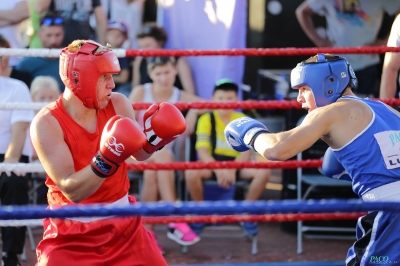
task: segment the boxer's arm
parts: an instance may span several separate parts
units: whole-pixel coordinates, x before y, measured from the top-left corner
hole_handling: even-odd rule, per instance
[[[343,116],[347,115],[343,110],[343,114],[337,110],[341,107],[333,107],[328,110],[323,108],[318,108],[309,113],[302,122],[302,124],[290,130],[277,133],[262,133],[254,140],[254,147],[256,151],[268,160],[279,161],[286,160],[293,157],[312,146],[317,141],[322,137],[330,134],[331,128],[337,127],[340,128],[340,124]]]
[[[46,172],[51,179],[61,191],[66,198],[71,201],[76,203],[85,199],[94,193],[101,185],[105,179],[97,176],[91,169],[90,165],[77,172],[74,168],[73,158],[69,148],[64,140],[63,132],[58,122],[47,109],[43,108],[34,119],[31,125],[30,132],[33,145]]]
[[[114,108],[117,114],[131,119],[140,127],[135,118],[135,112],[132,106],[132,104],[124,95],[116,93],[112,93],[112,100]],[[137,152],[131,156],[134,159],[138,161],[143,161],[148,159],[148,158],[152,156],[142,149]]]

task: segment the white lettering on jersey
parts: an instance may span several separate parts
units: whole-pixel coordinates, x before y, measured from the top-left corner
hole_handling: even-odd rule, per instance
[[[379,146],[387,169],[392,169],[399,168],[400,166],[400,131],[395,131],[391,130],[393,131],[386,131],[374,134],[374,136],[377,141]]]

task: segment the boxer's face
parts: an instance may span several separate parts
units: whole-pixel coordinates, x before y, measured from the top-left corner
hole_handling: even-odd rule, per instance
[[[315,109],[316,109],[316,106],[313,93],[310,88],[310,87],[306,85],[301,85],[303,86],[299,86],[298,90],[299,90],[298,94],[297,101],[302,104],[302,108],[308,110],[308,112],[310,112]]]
[[[112,91],[115,87],[115,85],[112,74],[103,74],[105,75],[100,76],[98,80],[96,88],[97,94],[97,98],[99,109],[104,109],[107,105],[111,98],[111,95]]]

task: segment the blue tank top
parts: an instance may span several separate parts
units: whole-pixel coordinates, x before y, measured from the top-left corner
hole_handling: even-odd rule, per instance
[[[370,190],[396,181],[400,181],[400,117],[395,112],[382,102],[349,96],[344,96],[340,99],[349,99],[362,102],[369,106],[373,114],[372,120],[367,127],[342,148],[338,149],[333,149],[338,160],[348,172],[352,179],[352,183],[353,191],[361,197]]]

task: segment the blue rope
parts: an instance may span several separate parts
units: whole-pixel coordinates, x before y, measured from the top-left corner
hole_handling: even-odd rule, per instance
[[[109,216],[133,216],[138,215],[147,216],[190,215],[188,214],[207,215],[218,214],[222,215],[241,214],[256,214],[299,213],[319,213],[350,212],[363,212],[377,210],[396,212],[400,212],[400,202],[363,202],[360,200],[347,200],[333,199],[331,200],[315,200],[299,201],[295,200],[273,201],[257,201],[253,202],[239,201],[220,201],[196,203],[192,202],[176,203],[138,203],[123,207],[110,207],[100,204],[83,205],[78,204],[65,206],[51,210],[42,205],[34,206],[4,206],[0,207],[0,220],[21,219],[36,219],[49,217],[51,218]]]

